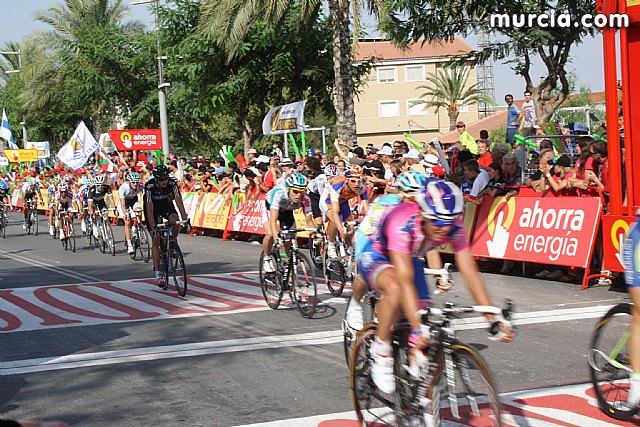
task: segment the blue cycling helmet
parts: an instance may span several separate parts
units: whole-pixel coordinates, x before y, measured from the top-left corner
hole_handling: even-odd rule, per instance
[[[451,223],[457,219],[464,209],[464,200],[461,190],[451,182],[440,179],[429,179],[420,194],[416,197],[416,201],[420,207],[424,217],[446,223]]]
[[[306,189],[308,182],[307,178],[303,174],[296,172],[287,175],[285,179],[285,184],[287,188]]]
[[[414,170],[410,170],[402,173],[398,176],[398,189],[403,192],[418,192],[424,187],[428,180],[427,176],[419,171]]]
[[[316,151],[312,148],[308,148],[307,151],[307,156],[314,156],[316,153]]]
[[[0,181],[0,190],[8,190],[8,184],[6,182],[2,181]]]

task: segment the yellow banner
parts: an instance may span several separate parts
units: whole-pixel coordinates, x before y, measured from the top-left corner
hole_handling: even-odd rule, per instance
[[[205,193],[198,197],[195,207],[193,210],[192,226],[202,228],[223,230],[226,228],[228,216],[232,202],[232,198],[228,196],[223,196],[217,193]]]
[[[4,149],[4,155],[10,160],[8,161],[14,163],[18,162],[22,163],[23,162],[36,162],[38,159],[38,150],[32,149]]]

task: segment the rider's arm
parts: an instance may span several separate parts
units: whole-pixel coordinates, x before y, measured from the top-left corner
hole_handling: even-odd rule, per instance
[[[278,221],[279,213],[279,209],[277,208],[271,207],[270,210],[270,217],[269,221],[270,225],[270,228],[275,238],[278,236],[279,230],[277,222]]]
[[[334,145],[340,158],[345,160],[345,161],[349,162],[349,158],[347,154],[343,151],[341,145],[345,143],[339,138],[338,138],[334,141]]]
[[[181,216],[182,220],[187,220],[187,215],[183,202],[182,198],[179,194],[179,196],[175,198],[175,202],[177,206]]]

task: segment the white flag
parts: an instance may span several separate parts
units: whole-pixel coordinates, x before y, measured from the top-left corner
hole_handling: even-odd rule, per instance
[[[306,100],[275,107],[269,110],[269,111],[263,120],[263,134],[278,134],[294,132],[300,132],[305,130],[304,115],[304,111]]]
[[[0,131],[0,137],[6,140],[10,149],[17,149],[19,148],[15,142],[10,129],[8,120],[4,109],[3,108],[2,121]]]
[[[75,170],[82,168],[86,163],[91,155],[99,149],[99,145],[82,120],[68,143],[63,146],[57,154],[59,160],[66,165]]]

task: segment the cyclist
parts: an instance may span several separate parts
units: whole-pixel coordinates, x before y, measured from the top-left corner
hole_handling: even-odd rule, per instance
[[[138,173],[134,172],[129,172],[126,176],[126,182],[121,185],[118,191],[119,195],[120,207],[121,212],[124,218],[125,230],[125,238],[128,254],[134,254],[135,250],[131,241],[131,219],[129,213],[129,209],[135,209],[137,205],[139,208],[139,199],[138,195],[142,192],[143,187],[140,182],[140,177]]]
[[[398,180],[398,185],[399,193],[389,194],[380,197],[371,205],[367,214],[356,229],[354,237],[354,247],[356,264],[359,260],[368,243],[373,239],[379,223],[386,209],[397,205],[405,201],[414,201],[415,195],[423,189],[428,180],[427,175],[415,170],[410,170],[399,175]],[[351,300],[347,308],[347,314],[346,316],[349,326],[357,330],[362,329],[364,323],[362,306],[360,302],[368,288],[366,283],[362,276],[358,274],[353,282],[353,291]]]
[[[54,237],[55,231],[54,223],[55,213],[54,215],[55,198],[57,187],[60,183],[60,179],[56,177],[52,179],[47,191],[48,197],[49,219],[48,217],[49,223],[49,234]]]
[[[73,196],[66,183],[62,183],[58,185],[57,191],[58,190],[55,194],[54,204],[53,208],[55,217],[59,219],[59,224],[63,225],[62,224],[62,216],[64,211],[66,211],[70,221],[73,222],[73,215],[69,211],[71,207],[73,200]],[[60,240],[64,240],[66,237],[62,226],[60,226],[59,236]]]
[[[156,230],[156,225],[160,223],[163,217],[171,223],[178,221],[178,214],[175,208],[177,206],[182,218],[186,220],[187,216],[177,181],[170,177],[170,171],[167,166],[161,164],[153,167],[152,178],[144,185],[144,212],[148,228],[153,237],[152,254],[156,284],[162,288],[165,284],[165,279],[160,270],[160,237]],[[174,235],[177,240],[180,229],[180,225],[175,225],[173,228]]]
[[[86,208],[88,211],[89,189],[95,185],[95,181],[91,178],[86,179],[86,183],[79,188],[76,196],[76,200],[78,204],[78,210],[81,212],[80,217],[81,229],[83,233],[86,233],[86,224],[84,220],[87,213],[85,210]]]
[[[36,204],[40,197],[40,186],[35,177],[29,177],[23,182],[22,189],[22,193],[24,200],[24,205],[23,210],[24,216],[23,229],[26,230],[28,225],[29,217],[29,211],[28,206],[30,202],[32,202],[35,197],[35,202]]]
[[[295,220],[293,211],[302,207],[307,218],[307,226],[311,228],[313,223],[310,198],[306,192],[308,181],[305,176],[296,171],[287,175],[282,184],[275,187],[267,193],[266,198],[267,221],[263,225],[265,232],[265,236],[263,242],[263,249],[264,257],[263,266],[265,273],[275,273],[275,266],[270,255],[274,241],[274,236],[278,236],[278,220],[281,227],[285,229],[295,228]]]
[[[635,223],[631,228],[623,246],[623,257],[625,272],[625,277],[628,289],[633,305],[633,316],[628,344],[630,360],[632,372],[630,381],[631,385],[628,397],[628,403],[631,408],[640,408],[640,226],[638,225],[640,220],[640,210],[636,212],[637,218]]]
[[[368,207],[368,196],[367,189],[362,180],[362,176],[363,172],[361,167],[357,165],[351,165],[343,176],[338,176],[330,181],[325,187],[321,200],[320,206],[323,213],[329,221],[327,233],[328,237],[327,254],[330,259],[338,259],[336,251],[335,242],[337,234],[346,235],[347,233],[342,224],[346,221],[353,221],[349,200],[359,197],[363,200],[363,211],[362,213],[366,215]],[[351,245],[350,241],[346,242]]]
[[[4,181],[0,181],[0,200],[2,204],[3,216],[5,224],[2,226],[6,226],[7,220],[7,213],[9,202],[9,188],[8,184]]]
[[[464,204],[461,190],[452,183],[439,179],[431,179],[416,196],[414,202],[408,201],[387,209],[378,225],[374,238],[364,249],[359,261],[358,266],[367,285],[380,292],[382,297],[378,306],[378,332],[371,349],[373,360],[371,375],[376,386],[385,393],[393,393],[395,389],[391,340],[392,325],[398,321],[400,313],[404,313],[413,328],[410,337],[411,344],[418,349],[428,344],[427,339],[420,334],[420,321],[416,313],[419,308],[419,299],[428,301],[429,295],[424,279],[422,258],[431,250],[443,243],[451,243],[456,255],[456,263],[477,305],[491,305],[491,300],[471,254],[461,218]],[[503,333],[500,338],[504,342],[511,341],[516,334],[504,325],[497,325]],[[486,315],[487,320],[493,324],[495,320],[494,315]]]
[[[105,182],[105,178],[102,174],[95,177],[95,185],[90,188],[88,192],[88,211],[91,218],[94,216],[95,208],[97,208],[99,212],[108,209],[105,198],[108,195],[112,197],[112,188]],[[99,238],[99,231],[97,227],[93,227],[94,237]]]

